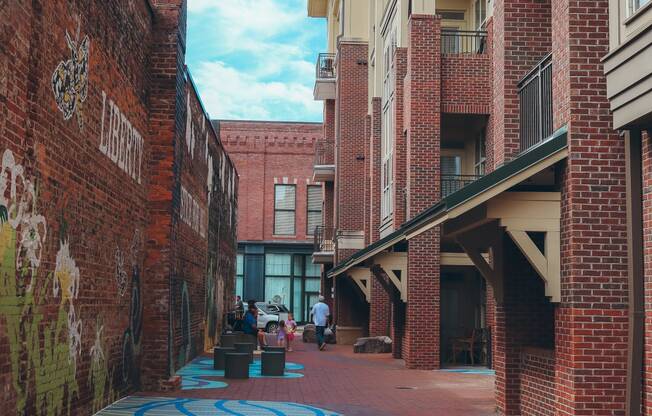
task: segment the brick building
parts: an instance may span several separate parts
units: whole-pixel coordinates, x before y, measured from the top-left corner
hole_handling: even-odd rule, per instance
[[[322,223],[322,185],[312,179],[315,145],[323,136],[322,123],[312,123],[237,121],[219,120],[213,122],[238,171],[239,176],[238,253],[236,293],[246,299],[285,304],[293,312],[297,321],[309,321],[309,309],[317,300],[320,289],[320,267],[312,262],[314,228]]]
[[[213,343],[221,328],[221,316],[227,301],[231,302],[235,274],[237,173],[210,124],[185,66],[185,8],[179,0],[77,2],[3,2],[0,11],[0,293],[0,375],[2,414],[91,414],[132,391],[177,388],[180,383],[174,372]]]
[[[314,167],[315,177],[324,177],[324,237],[314,255],[323,264],[322,287],[334,306],[338,341],[345,343],[364,333],[392,336],[395,356],[404,358],[407,368],[438,369],[457,359],[459,337],[469,338],[477,357],[496,369],[496,402],[499,414],[636,414],[641,404],[649,414],[649,377],[640,378],[649,367],[649,329],[642,319],[650,308],[642,293],[648,267],[646,242],[647,136],[639,133],[649,126],[650,1],[506,0],[308,0],[308,15],[328,19],[327,51],[318,58],[314,97],[324,102],[324,140],[319,146],[329,150],[327,159]],[[626,158],[626,147],[615,128],[628,130],[634,159]],[[628,232],[627,200],[631,200]],[[635,194],[627,199],[626,188]]]

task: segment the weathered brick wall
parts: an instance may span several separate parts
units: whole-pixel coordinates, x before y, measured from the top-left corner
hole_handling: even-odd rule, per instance
[[[521,414],[536,416],[544,416],[554,414],[554,408],[556,399],[555,384],[555,362],[554,351],[534,348],[527,348],[521,354],[521,373],[520,377],[521,395]]]
[[[393,66],[395,83],[394,102],[394,121],[393,125],[394,129],[393,136],[393,191],[393,217],[394,229],[398,229],[406,220],[407,200],[407,174],[406,170],[407,164],[407,149],[406,136],[404,126],[404,90],[405,78],[407,70],[407,48],[401,48],[399,47],[392,58],[394,62]]]
[[[448,54],[442,55],[441,64],[441,98],[442,106],[441,111],[444,113],[489,114],[492,100],[491,93],[492,92],[490,79],[491,57],[490,50],[483,54]]]
[[[312,181],[315,150],[316,145],[323,137],[323,128],[321,123],[301,123],[232,121],[218,120],[221,140],[238,169],[240,177],[240,191],[243,196],[239,205],[238,216],[238,241],[295,241],[312,242],[312,236],[307,234],[307,186],[320,184]],[[291,236],[274,235],[274,184],[296,184],[295,235]]]
[[[624,413],[628,317],[624,141],[613,129],[601,59],[608,53],[608,0],[594,1],[589,8],[585,2],[572,0],[552,0],[553,74],[553,111],[555,128],[567,123],[570,156],[563,170],[562,186],[561,251],[561,298],[555,331],[558,383],[557,414],[613,414]],[[573,394],[563,394],[571,389]]]
[[[642,140],[643,196],[642,206],[643,212],[643,239],[644,261],[645,291],[645,332],[643,366],[644,370],[643,379],[643,404],[644,414],[652,414],[652,286],[650,282],[652,278],[652,215],[646,214],[652,212],[652,164],[652,130],[643,133]]]
[[[182,166],[177,149],[186,118],[178,112],[186,87],[183,69],[185,13],[180,1],[143,1],[121,2],[111,0],[80,5],[68,2],[5,2],[0,9],[0,331],[0,382],[4,387],[0,395],[5,414],[90,414],[116,399],[141,388],[163,387],[174,368],[168,359],[170,283],[175,262],[173,200]],[[197,198],[206,202],[206,171],[186,172],[187,183],[203,183]],[[217,238],[226,247],[235,245],[234,229],[223,229]],[[203,283],[189,293],[190,302],[204,306]],[[235,274],[223,267],[222,282],[213,282],[229,291]],[[234,197],[214,205],[217,213],[236,202]],[[205,276],[207,244],[194,258],[204,261],[202,280]],[[201,339],[201,328],[195,324],[189,337]],[[217,255],[233,260],[226,249]],[[193,320],[200,323],[203,319],[198,313]],[[229,172],[234,170],[226,158]]]

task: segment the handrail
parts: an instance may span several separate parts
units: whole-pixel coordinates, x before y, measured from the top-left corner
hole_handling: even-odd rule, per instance
[[[476,31],[452,29],[454,28],[441,28],[441,54],[483,54],[487,53],[487,32],[482,30]]]
[[[316,67],[316,79],[321,80],[335,79],[335,54],[329,53],[320,53],[317,60]]]

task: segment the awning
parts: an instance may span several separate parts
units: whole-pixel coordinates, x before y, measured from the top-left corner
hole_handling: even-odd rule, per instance
[[[530,149],[508,163],[444,198],[405,223],[397,230],[350,256],[328,272],[328,277],[334,277],[388,249],[401,241],[408,240],[446,221],[457,217],[465,213],[560,161],[568,156],[567,143],[567,127],[562,127],[549,138],[536,147]]]

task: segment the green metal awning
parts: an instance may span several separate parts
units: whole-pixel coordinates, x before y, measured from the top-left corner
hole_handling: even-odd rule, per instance
[[[390,234],[350,256],[328,272],[328,277],[334,277],[404,240],[408,240],[444,222],[449,219],[454,218],[466,212],[550,166],[567,157],[567,128],[564,126],[551,135],[547,140],[523,153],[513,160],[446,197],[417,215]]]

